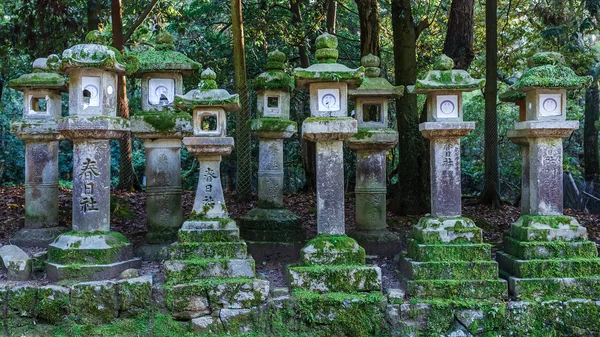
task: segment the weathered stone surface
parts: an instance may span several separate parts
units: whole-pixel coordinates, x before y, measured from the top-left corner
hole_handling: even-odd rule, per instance
[[[221,323],[220,318],[216,317],[208,316],[200,317],[191,320],[191,326],[193,331],[203,334],[215,334],[219,333],[224,329]]]
[[[289,210],[282,208],[277,209],[273,208],[255,208],[239,219],[239,224],[241,229],[270,230],[274,231],[295,230],[301,229],[299,223],[301,219]]]
[[[176,243],[171,245],[169,249],[170,253],[170,258],[176,260],[186,260],[194,258],[216,258],[214,259],[224,258],[245,259],[248,255],[246,243],[242,241],[236,241],[234,242],[196,242]]]
[[[417,224],[413,228],[412,237],[416,242],[426,244],[449,243],[471,243],[478,244],[482,242],[482,238],[481,229],[477,227],[473,221],[467,218],[462,217],[458,218],[444,218],[422,217]]]
[[[149,311],[152,301],[152,275],[146,275],[142,276],[118,281],[117,293],[119,302],[119,317],[135,317],[145,312]]]
[[[69,288],[58,286],[50,285],[38,288],[37,297],[37,318],[42,321],[53,324],[59,323],[69,312],[70,296],[70,292]]]
[[[51,243],[61,234],[68,231],[67,227],[62,227],[58,227],[44,228],[23,228],[16,232],[14,236],[10,240],[12,244],[22,247],[47,247]]]
[[[8,327],[16,327],[25,325],[28,323],[28,319],[36,317],[36,306],[37,288],[29,285],[22,285],[8,288],[8,295],[6,317]]]
[[[259,207],[268,208],[283,208],[283,191],[284,185],[283,178],[283,139],[275,139],[259,138],[259,158],[258,181],[258,189]]]
[[[100,265],[88,264],[90,265],[71,264],[63,265],[50,262],[47,263],[47,279],[54,281],[65,279],[69,279],[81,281],[92,280],[103,280],[117,278],[119,277],[120,273],[127,269],[134,268],[138,269],[141,268],[141,260],[137,258],[113,263]]]
[[[343,145],[341,141],[318,141],[316,144],[316,174],[317,196],[317,230],[319,234],[343,235],[345,231],[344,198],[344,186]]]
[[[540,216],[522,215],[509,229],[509,233],[511,238],[521,241],[543,241],[547,242],[554,241],[583,241],[587,239],[587,230],[579,224],[575,218],[561,215],[555,216]]]
[[[410,280],[406,281],[406,290],[409,295],[414,298],[427,299],[432,299],[441,298],[458,300],[467,298],[472,299],[502,299],[508,297],[507,286],[507,281],[500,279],[474,280],[454,280],[442,279],[440,280]]]
[[[418,262],[404,256],[400,261],[400,265],[402,274],[413,280],[491,280],[496,279],[498,275],[498,264],[494,261],[450,261],[428,262]]]
[[[487,260],[491,259],[491,245],[482,243],[468,244],[467,243],[461,244],[439,244],[419,244],[413,239],[408,239],[408,255],[418,261],[424,262],[431,261],[464,261]]]
[[[214,311],[219,308],[232,309],[250,308],[259,305],[265,301],[269,294],[269,282],[265,280],[254,279],[246,282],[225,282],[218,284],[213,287],[208,289],[208,297]]]
[[[2,263],[7,272],[7,279],[14,281],[22,281],[29,280],[31,276],[32,266],[32,261],[26,253],[18,247],[13,245],[7,245],[0,247],[0,258],[2,259]]]
[[[209,277],[254,277],[254,260],[250,259],[193,259],[191,260],[172,260],[166,261],[164,265],[165,273],[165,282],[173,284],[197,281]]]
[[[94,233],[67,232],[58,237],[54,242],[49,245],[48,254],[48,261],[57,264],[92,264],[97,265],[108,264],[133,258],[132,246],[122,234],[116,232]]]
[[[318,265],[328,266],[335,265],[361,265],[365,263],[365,252],[363,248],[359,246],[355,240],[347,236],[327,235],[320,235],[308,242],[306,246],[301,251],[301,262],[303,266]]]
[[[502,252],[497,252],[497,259],[503,271],[521,278],[547,278],[564,277],[568,278],[577,277],[600,277],[600,259],[563,259],[529,260],[519,260],[509,255]]]
[[[289,267],[288,272],[291,288],[300,289],[321,293],[328,292],[354,292],[381,291],[381,271],[379,267],[372,266],[348,265],[340,265],[338,266],[303,266]]]
[[[178,239],[180,243],[205,242],[232,242],[239,241],[239,230],[234,221],[229,219],[223,219],[220,222],[219,219],[211,220],[205,220],[199,221],[191,219],[185,222],[178,234]]]
[[[600,298],[600,277],[587,277],[571,278],[566,277],[554,278],[523,278],[509,277],[508,282],[510,294],[518,299],[526,300],[549,299],[559,298],[567,300],[574,298],[589,298],[593,299]]]
[[[71,287],[71,313],[80,319],[87,322],[94,323],[107,323],[112,321],[117,315],[118,311],[117,288],[116,283],[111,281],[99,281],[97,282],[90,282],[78,283]]]
[[[247,333],[251,331],[250,320],[251,309],[221,309],[220,312],[219,317],[224,327],[224,329],[230,333],[236,334],[241,333]]]
[[[395,302],[399,302],[404,301],[405,293],[406,292],[402,289],[387,289],[386,294],[388,298],[389,301],[393,303]]]
[[[516,240],[508,236],[503,238],[504,244],[504,251],[509,254],[519,259],[527,260],[532,259],[550,259],[589,258],[594,258],[598,257],[598,252],[595,243],[590,241],[552,241],[548,242],[542,241],[537,241],[529,242]]]
[[[357,133],[358,129],[356,119],[349,117],[312,117],[305,120],[302,125],[302,137],[309,141],[317,142],[324,141],[324,142],[331,141],[343,141]]]
[[[197,286],[186,284],[180,284],[166,289],[166,301],[168,309],[176,319],[185,319],[187,320],[206,315],[210,315],[211,311],[206,287],[202,284]]]

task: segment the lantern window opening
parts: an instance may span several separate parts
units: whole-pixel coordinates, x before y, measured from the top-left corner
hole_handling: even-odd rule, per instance
[[[279,108],[279,97],[277,96],[268,96],[267,99],[267,108]]]
[[[382,117],[382,108],[381,104],[377,103],[364,103],[362,107],[362,122],[376,122],[381,123],[383,122]]]
[[[100,77],[91,77],[83,76],[82,79],[82,98],[83,108],[85,109],[89,107],[100,107],[100,94],[101,82]]]
[[[175,87],[175,83],[174,79],[168,78],[151,78],[148,82],[148,104],[153,105],[164,106],[172,103],[174,99]]]
[[[44,114],[48,112],[48,97],[41,97],[31,96],[30,99],[30,109],[29,113],[32,114]]]
[[[200,116],[200,124],[202,131],[217,131],[217,122],[218,122],[216,114],[210,113],[205,113]]]

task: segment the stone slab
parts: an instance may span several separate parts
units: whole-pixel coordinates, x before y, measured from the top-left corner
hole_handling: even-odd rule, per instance
[[[96,281],[117,278],[124,270],[132,268],[137,269],[141,268],[141,260],[138,258],[134,258],[129,260],[103,265],[89,265],[71,264],[63,265],[50,262],[47,263],[47,279],[51,281],[56,281],[66,279],[82,281],[87,281],[92,280]]]
[[[27,253],[15,245],[6,245],[1,247],[0,248],[0,257],[3,266],[7,271],[7,279],[14,281],[25,281],[31,279],[32,266],[32,262]]]
[[[201,280],[206,278],[225,277],[254,277],[254,260],[250,259],[193,259],[191,260],[169,260],[164,263],[165,277],[165,282],[169,284],[187,283]]]
[[[520,260],[504,252],[498,251],[496,257],[501,269],[508,274],[522,278],[542,278],[587,277],[600,277],[600,258],[586,259],[551,259],[529,260]]]
[[[406,280],[406,293],[412,297],[410,298],[429,299],[441,298],[446,299],[462,299],[466,298],[473,299],[508,299],[507,283],[505,280],[497,279],[491,279],[489,280]]]
[[[223,330],[223,326],[219,318],[210,316],[201,317],[195,318],[191,320],[191,327],[193,331],[202,334],[206,334],[211,335],[221,333]]]
[[[365,264],[365,251],[354,239],[344,235],[320,235],[309,241],[301,251],[301,263],[303,266],[318,265],[361,265]]]
[[[548,242],[542,241],[538,242],[534,241],[530,242],[516,240],[508,236],[504,236],[504,245],[503,245],[505,252],[517,258],[526,260],[531,259],[555,259],[560,258],[564,259],[575,258],[594,258],[598,257],[598,252],[595,243],[590,241],[554,241]]]
[[[149,274],[142,276],[118,281],[117,293],[119,304],[119,317],[124,318],[138,317],[140,315],[148,311],[152,303],[152,283],[153,285],[152,275]]]
[[[179,242],[221,242],[225,241],[230,242],[235,241],[239,241],[239,230],[233,221],[226,222],[214,221],[186,221],[181,229],[179,230],[178,235]]]
[[[108,323],[114,320],[118,314],[118,309],[117,286],[115,282],[111,281],[98,281],[79,283],[71,287],[71,311],[73,315],[82,321],[96,324],[101,323]]]
[[[548,299],[562,299],[583,298],[600,299],[600,277],[580,278],[523,278],[509,277],[508,282],[510,294],[516,298],[521,300]]]
[[[424,217],[419,220],[418,224],[413,227],[412,238],[419,243],[427,244],[446,243],[482,243],[482,232],[471,219],[465,218],[430,218]]]
[[[586,228],[581,226],[574,218],[566,216],[529,216],[525,215],[520,217],[517,222],[511,224],[509,231],[510,236],[515,239],[521,241],[582,241],[587,240],[587,233]]]
[[[381,291],[381,272],[380,268],[375,266],[351,265],[343,265],[339,266],[297,266],[288,268],[288,273],[290,281],[290,285],[292,289],[299,289],[322,293],[327,292],[358,292]]]
[[[65,227],[52,227],[50,228],[22,228],[11,238],[10,242],[16,246],[25,247],[47,247],[51,243],[61,234],[69,230]]]
[[[127,241],[125,237],[118,233],[111,233],[91,235],[64,234],[60,236],[52,243],[48,246],[48,261],[57,264],[111,264],[116,262],[129,260],[133,258],[133,246]]]
[[[498,264],[494,261],[451,261],[429,262],[418,262],[406,257],[400,258],[400,267],[401,273],[411,280],[493,280],[498,278]]]
[[[70,312],[70,289],[65,287],[50,285],[38,288],[37,301],[37,317],[40,321],[52,324],[58,324]]]
[[[251,318],[250,320],[251,310],[249,309],[222,309],[219,313],[219,318],[223,324],[224,330],[228,332],[228,334],[243,334],[251,332]]]
[[[36,317],[36,301],[38,288],[28,285],[20,285],[14,287],[8,288],[7,309],[5,313],[6,323],[9,329],[22,326],[27,325],[29,319]]]
[[[169,246],[169,255],[172,260],[184,260],[196,258],[212,258],[217,259],[224,258],[245,259],[248,255],[246,242],[240,241],[234,242],[198,242],[176,243]]]
[[[274,242],[300,242],[305,240],[305,233],[301,228],[291,229],[274,230],[250,229],[241,227],[240,230],[240,235],[244,240],[251,241]]]
[[[453,261],[486,261],[491,259],[491,244],[419,244],[413,239],[408,239],[408,256],[409,256],[416,261],[425,262],[432,261],[430,262]]]

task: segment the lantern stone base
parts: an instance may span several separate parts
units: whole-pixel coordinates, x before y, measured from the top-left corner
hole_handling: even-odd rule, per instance
[[[115,232],[67,232],[57,237],[55,241],[48,246],[47,278],[52,281],[64,279],[70,279],[82,281],[87,280],[102,280],[118,277],[123,270],[131,268],[137,268],[141,267],[141,261],[133,256],[132,246],[122,234]]]
[[[61,234],[68,231],[68,228],[64,227],[50,227],[46,228],[23,228],[16,232],[14,236],[11,238],[10,242],[14,245],[22,247],[46,247],[56,239]]]
[[[385,229],[383,230],[371,230],[367,231],[359,230],[355,230],[348,233],[348,235],[356,240],[360,246],[364,248],[368,255],[385,256],[394,256],[402,250],[402,241],[399,236]]]
[[[464,299],[497,300],[507,298],[506,281],[498,278],[498,264],[491,260],[491,245],[482,243],[481,229],[475,226],[474,222],[467,218],[440,218],[422,217],[413,230],[412,237],[408,239],[407,255],[400,256],[400,264],[401,274],[407,278],[403,280],[409,296],[421,299]]]
[[[320,235],[308,242],[301,252],[301,261],[299,265],[287,268],[291,289],[296,290],[303,290],[321,293],[328,292],[368,292],[381,290],[381,271],[379,267],[365,265],[365,250],[353,239],[345,235]]]
[[[496,258],[500,265],[503,276],[509,280],[509,293],[519,299],[562,299],[581,298],[600,299],[600,260],[595,244],[587,240],[586,229],[578,224],[574,218],[566,216],[538,216],[524,215],[516,222],[512,224],[504,241],[504,251],[497,252]]]
[[[299,223],[301,219],[292,212],[286,209],[281,208],[277,209],[261,208],[257,208],[250,211],[244,216],[239,219],[240,231],[241,236],[248,244],[248,248],[250,252],[255,259],[260,261],[272,258],[285,261],[297,261],[300,255],[300,250],[304,244],[305,234]]]

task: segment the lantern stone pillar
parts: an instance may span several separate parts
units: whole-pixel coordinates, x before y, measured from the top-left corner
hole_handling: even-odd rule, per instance
[[[71,279],[82,280],[97,280],[117,277],[124,269],[140,267],[141,261],[133,257],[133,247],[122,234],[110,231],[110,149],[109,140],[125,136],[129,130],[128,120],[116,117],[117,103],[116,91],[117,81],[117,74],[125,72],[125,66],[117,61],[115,53],[104,45],[92,44],[84,44],[74,46],[64,51],[62,61],[55,55],[51,56],[48,61],[60,65],[62,72],[69,74],[69,116],[60,120],[57,128],[63,136],[73,140],[73,194],[72,221],[73,231],[62,234],[48,247],[47,277],[51,280]]]
[[[364,77],[364,68],[352,69],[337,63],[338,52],[337,48],[338,42],[335,36],[326,33],[316,38],[316,49],[317,63],[306,69],[298,68],[293,71],[297,89],[309,89],[311,117],[307,118],[302,125],[302,138],[316,143],[317,226],[318,236],[308,242],[302,250],[300,265],[288,268],[288,272],[291,288],[317,292],[365,292],[381,290],[381,271],[377,266],[365,266],[365,251],[355,240],[345,235],[344,206],[344,176],[343,141],[357,133],[357,121],[348,116],[348,89],[357,89]]]
[[[286,57],[281,51],[273,51],[268,54],[266,72],[262,73],[256,78],[254,87],[258,92],[257,98],[258,118],[251,121],[250,129],[259,139],[258,200],[258,206],[239,219],[241,237],[245,239],[248,244],[250,252],[256,260],[262,260],[271,257],[281,260],[298,260],[299,252],[303,244],[304,234],[300,226],[300,218],[285,208],[283,201],[284,183],[284,139],[288,139],[296,133],[297,127],[295,122],[289,120],[290,92],[294,87],[294,81],[288,74],[284,72]]]
[[[349,233],[366,251],[367,255],[392,256],[400,252],[401,248],[401,241],[399,237],[388,230],[386,219],[387,172],[386,167],[387,161],[386,154],[388,150],[396,145],[398,141],[398,134],[395,130],[388,128],[388,99],[403,95],[404,86],[397,87],[392,85],[385,79],[380,77],[380,59],[376,56],[370,54],[361,58],[361,64],[365,69],[365,77],[359,88],[350,91],[349,96],[355,98],[355,107],[358,126],[358,133],[346,141],[349,147],[355,151],[357,156],[355,193],[356,201],[356,229]]]
[[[177,233],[183,222],[182,201],[181,166],[180,152],[183,138],[192,134],[192,119],[189,113],[175,112],[172,105],[176,94],[183,94],[183,77],[199,72],[200,65],[174,49],[172,36],[163,31],[157,35],[155,47],[139,54],[139,68],[134,75],[141,77],[142,111],[136,111],[130,119],[132,132],[138,138],[143,140],[146,157],[146,221],[149,227],[144,242],[136,251],[136,255],[145,260],[161,261],[168,258],[168,246],[177,239]]]
[[[12,133],[25,142],[25,212],[24,227],[17,231],[11,239],[11,243],[18,246],[38,246],[45,247],[68,228],[59,225],[58,214],[59,209],[58,168],[58,150],[59,140],[63,138],[56,129],[56,120],[61,117],[61,92],[66,91],[65,79],[53,69],[49,69],[46,64],[47,59],[39,58],[33,64],[33,73],[23,75],[16,79],[9,81],[9,87],[24,92],[23,119],[12,123]]]
[[[504,238],[504,251],[497,252],[497,258],[501,269],[508,279],[510,294],[520,300],[532,300],[547,298],[568,300],[573,298],[599,300],[600,296],[600,261],[595,243],[588,240],[586,228],[580,225],[575,218],[563,215],[563,155],[562,140],[579,127],[578,121],[566,120],[566,90],[590,87],[591,77],[578,77],[573,70],[565,66],[565,60],[561,54],[545,52],[536,54],[529,60],[530,67],[513,86],[512,90],[525,94],[526,116],[524,121],[517,122],[511,134],[516,135],[528,146],[528,158],[524,159],[528,182],[529,196],[520,218],[510,226]]]
[[[166,296],[176,300],[168,302],[168,308],[176,318],[194,318],[212,313],[218,314],[224,303],[236,302],[234,307],[238,309],[248,309],[261,303],[266,299],[269,293],[269,282],[262,279],[255,279],[254,261],[248,253],[245,242],[240,239],[239,230],[234,221],[229,217],[222,189],[220,169],[221,158],[230,154],[234,145],[233,137],[226,137],[226,112],[239,110],[239,95],[231,95],[225,90],[216,88],[216,75],[212,70],[207,69],[202,72],[198,89],[176,96],[175,103],[178,108],[191,112],[193,116],[193,136],[184,138],[183,142],[190,153],[199,159],[199,179],[192,213],[178,232],[178,241],[170,246],[170,259],[164,263],[165,283],[169,286]]]
[[[433,70],[429,71],[424,80],[417,80],[416,85],[409,87],[409,92],[428,95],[427,105],[428,121],[419,125],[421,133],[430,141],[431,188],[431,215],[421,218],[409,238],[407,253],[400,261],[401,269],[408,295],[413,298],[424,299],[456,299],[499,300],[507,297],[506,282],[498,279],[498,264],[491,260],[491,245],[482,243],[482,231],[472,220],[461,216],[460,138],[467,135],[475,126],[475,122],[463,122],[462,107],[462,93],[479,89],[484,86],[485,81],[472,78],[466,71],[453,69],[454,61],[443,54],[436,60]]]

